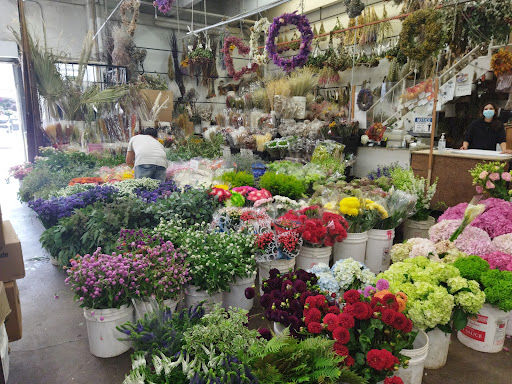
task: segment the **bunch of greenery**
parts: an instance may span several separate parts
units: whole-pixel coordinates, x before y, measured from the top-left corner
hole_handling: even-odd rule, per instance
[[[216,135],[212,135],[210,140],[197,139],[193,136],[188,137],[185,142],[179,145],[176,150],[172,150],[167,153],[167,158],[172,161],[187,160],[196,157],[200,157],[210,159],[214,159],[219,158],[222,154],[222,146],[225,142],[223,134],[217,133]]]
[[[307,66],[293,72],[288,80],[288,85],[290,92],[290,96],[305,96],[310,92],[316,87],[318,83],[318,79],[317,77],[310,68]]]
[[[278,195],[288,197],[296,200],[302,197],[306,191],[303,183],[295,177],[283,174],[277,174],[273,172],[266,172],[260,179],[260,188],[263,188],[269,191],[273,195]]]
[[[235,172],[237,171],[230,171],[225,173],[221,176],[221,180],[225,183],[231,186],[232,188],[244,186],[249,186],[254,187],[254,177],[253,175],[243,171]]]
[[[56,225],[44,231],[40,239],[42,246],[52,255],[58,258],[60,265],[69,265],[69,260],[77,255],[92,254],[98,247],[102,247],[104,253],[110,253],[115,251],[115,245],[121,229],[126,228],[136,229],[154,226],[158,221],[155,217],[145,212],[146,204],[136,198],[123,198],[108,204],[98,202],[85,208],[77,210],[72,216],[61,219]]]
[[[154,219],[158,223],[162,217],[166,219],[176,216],[181,217],[189,226],[196,223],[209,222],[212,220],[214,212],[219,205],[217,197],[209,195],[206,190],[198,189],[189,189],[182,192],[174,192],[166,198],[157,200],[156,203],[148,205],[145,211],[146,214]]]
[[[412,220],[421,221],[427,220],[432,209],[430,203],[436,191],[437,185],[437,179],[429,186],[427,186],[427,180],[422,177],[416,177],[411,169],[406,170],[400,167],[395,167],[390,170],[391,182],[396,188],[417,196],[416,207],[416,213],[411,218]]]
[[[257,344],[250,347],[248,360],[253,373],[258,377],[260,384],[302,383],[333,383],[362,384],[367,382],[363,378],[348,370],[339,368],[343,358],[335,354],[333,348],[334,341],[321,337],[313,337],[302,340],[290,337],[288,329],[282,334],[271,339],[263,348]]]

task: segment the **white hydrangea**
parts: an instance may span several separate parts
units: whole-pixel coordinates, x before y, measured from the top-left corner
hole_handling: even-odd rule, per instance
[[[339,284],[341,289],[345,290],[353,288],[360,289],[369,284],[374,284],[375,280],[375,275],[363,264],[350,258],[346,259],[343,259],[336,262],[331,269],[335,277]]]

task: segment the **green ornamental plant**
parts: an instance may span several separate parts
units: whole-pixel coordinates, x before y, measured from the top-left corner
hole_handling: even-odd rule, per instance
[[[305,192],[305,188],[302,182],[293,176],[282,174],[278,174],[271,172],[266,172],[260,179],[260,188],[263,188],[267,190],[273,195],[278,195],[287,197],[296,200],[302,197]]]
[[[254,187],[254,177],[253,175],[243,171],[236,172],[236,171],[225,172],[221,177],[221,180],[225,183],[231,185],[232,188],[244,186],[249,186]]]

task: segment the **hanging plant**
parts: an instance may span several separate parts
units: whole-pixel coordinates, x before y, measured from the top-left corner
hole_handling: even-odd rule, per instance
[[[231,56],[232,51],[231,48],[232,45],[238,49],[240,55],[244,56],[250,53],[250,48],[244,44],[244,42],[239,38],[235,36],[228,36],[224,41],[224,45],[223,49],[225,65],[229,76],[232,76],[235,81],[239,80],[246,74],[252,73],[257,71],[259,67],[258,64],[254,63],[249,67],[245,66],[238,71],[234,70],[233,60]]]
[[[344,32],[335,32],[340,30],[344,29],[344,28],[340,21],[338,17],[336,19],[336,23],[332,31],[333,33],[333,37],[337,38],[341,40],[341,43],[343,43],[344,39]]]
[[[390,21],[388,20],[383,22],[379,24],[377,41],[378,43],[382,43],[386,38],[392,34],[392,26]],[[383,14],[382,19],[386,19],[388,18],[388,14],[385,6],[384,4],[383,10]]]
[[[362,88],[359,92],[357,98],[357,105],[360,111],[365,111],[369,110],[373,103],[373,96],[371,90],[370,90],[366,88]]]
[[[314,25],[313,28],[312,33],[313,31],[314,41],[316,42],[320,42],[320,39],[316,36],[318,36],[318,31],[316,27],[316,25]]]
[[[344,0],[344,3],[347,8],[347,11],[349,18],[354,18],[358,16],[362,13],[365,8],[365,7],[364,3],[360,0]]]
[[[174,63],[172,54],[170,54],[168,58],[168,69],[167,73],[169,80],[173,81],[174,79]]]
[[[174,79],[179,89],[182,96],[186,95],[185,94],[185,86],[184,86],[182,73],[180,67],[177,38],[174,31],[171,31],[169,42],[170,47],[173,60],[174,68]]]
[[[275,64],[287,72],[289,72],[298,67],[302,67],[306,62],[311,51],[310,49],[313,38],[313,34],[307,18],[303,15],[299,15],[295,12],[291,13],[285,13],[279,17],[274,18],[273,24],[269,27],[269,35],[267,39],[266,47],[269,54]],[[301,35],[301,40],[299,54],[289,59],[283,60],[277,52],[274,42],[279,33],[280,28],[289,24],[295,24]]]
[[[325,28],[322,20],[318,34],[321,35],[325,34],[326,33]],[[321,36],[320,38],[319,36],[319,41],[327,41],[327,36]]]
[[[166,15],[171,11],[172,7],[176,0],[156,0],[153,2],[153,6],[159,10],[162,14]]]
[[[400,50],[409,58],[415,60],[422,61],[436,52],[440,47],[442,40],[442,33],[443,27],[440,22],[441,18],[441,14],[437,10],[431,9],[421,9],[408,16],[402,23],[402,29],[399,40]]]
[[[270,24],[267,18],[263,18],[258,20],[252,28],[251,26],[251,33],[249,41],[250,52],[250,56],[251,60],[261,66],[266,64],[268,59],[268,55],[266,50],[264,48],[261,54],[259,52],[259,46],[258,42],[261,32],[263,32],[267,35]]]

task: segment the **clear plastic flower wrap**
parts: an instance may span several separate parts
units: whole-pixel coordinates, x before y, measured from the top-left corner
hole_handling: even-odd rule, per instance
[[[384,202],[388,212],[389,217],[383,220],[378,220],[374,228],[379,229],[392,229],[396,228],[406,219],[414,215],[417,198],[417,196],[408,193],[401,190],[392,189],[387,196]]]
[[[233,231],[238,232],[245,232],[257,234],[267,232],[271,230],[271,218],[266,213],[264,209],[236,207],[225,207],[219,209],[214,213],[212,221],[210,225],[210,229],[223,232],[229,232]]]

